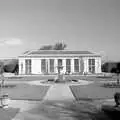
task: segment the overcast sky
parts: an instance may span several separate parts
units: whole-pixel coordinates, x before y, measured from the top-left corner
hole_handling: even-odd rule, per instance
[[[55,44],[57,42],[64,41],[67,45],[69,50],[83,50],[83,51],[87,50],[99,53],[104,56],[105,59],[111,60],[120,61],[120,53],[119,55],[120,47],[120,0],[0,0],[0,57],[16,57],[26,50],[34,49],[38,49],[43,45],[51,44]]]

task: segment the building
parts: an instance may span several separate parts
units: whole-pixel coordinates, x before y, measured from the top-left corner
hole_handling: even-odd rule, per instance
[[[88,51],[75,51],[57,50],[34,50],[25,53],[19,56],[19,74],[23,75],[39,74],[54,74],[58,73],[58,66],[62,66],[62,69],[63,73],[78,74],[85,74],[83,73],[92,74],[101,73],[101,56],[90,52]]]

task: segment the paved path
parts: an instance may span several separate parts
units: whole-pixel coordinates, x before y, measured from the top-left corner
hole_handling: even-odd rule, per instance
[[[47,93],[46,96],[45,95],[43,102],[44,100],[47,101],[53,101],[51,100],[56,101],[74,101],[75,99],[70,89],[68,84],[53,84],[55,85],[51,85],[50,88]],[[27,119],[31,120],[35,119],[33,120],[52,120],[50,119],[47,117],[47,119],[44,115],[43,117],[42,114],[36,115],[38,114],[34,114],[34,115],[27,112],[29,110],[35,107],[36,105],[36,103],[31,104],[33,105],[26,103],[28,102],[25,102],[20,104],[20,105],[26,106],[26,109],[21,109],[19,113],[16,115],[14,119],[11,120],[27,120]],[[68,119],[73,120],[72,116],[71,118]],[[65,120],[69,118],[67,116],[67,118]],[[39,102],[38,106],[40,104]],[[43,108],[45,109],[44,106]]]
[[[58,101],[65,100],[75,100],[75,99],[69,87],[69,85],[65,84],[54,84],[53,86],[52,84],[46,95],[44,98],[44,100],[60,100]]]

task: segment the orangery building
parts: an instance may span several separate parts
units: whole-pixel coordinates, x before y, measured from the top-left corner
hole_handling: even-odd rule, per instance
[[[29,51],[19,56],[19,74],[22,75],[28,75],[51,74],[57,74],[58,72],[58,66],[62,66],[62,72],[65,74],[94,74],[101,73],[101,56],[97,54],[87,51],[76,51],[58,50],[31,50],[33,51]]]

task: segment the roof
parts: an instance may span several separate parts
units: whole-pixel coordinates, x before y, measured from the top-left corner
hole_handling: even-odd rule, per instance
[[[71,51],[57,50],[48,50],[50,51],[46,50],[39,50],[37,51],[33,51],[29,53],[29,55],[36,54],[93,54],[91,52],[87,51]]]
[[[21,55],[20,57],[23,56],[38,56],[49,55],[47,56],[52,55],[58,55],[56,56],[63,55],[78,55],[76,56],[81,55],[93,55],[94,57],[95,54],[91,52],[87,51],[75,51],[61,50],[31,50],[33,51],[28,51]]]

